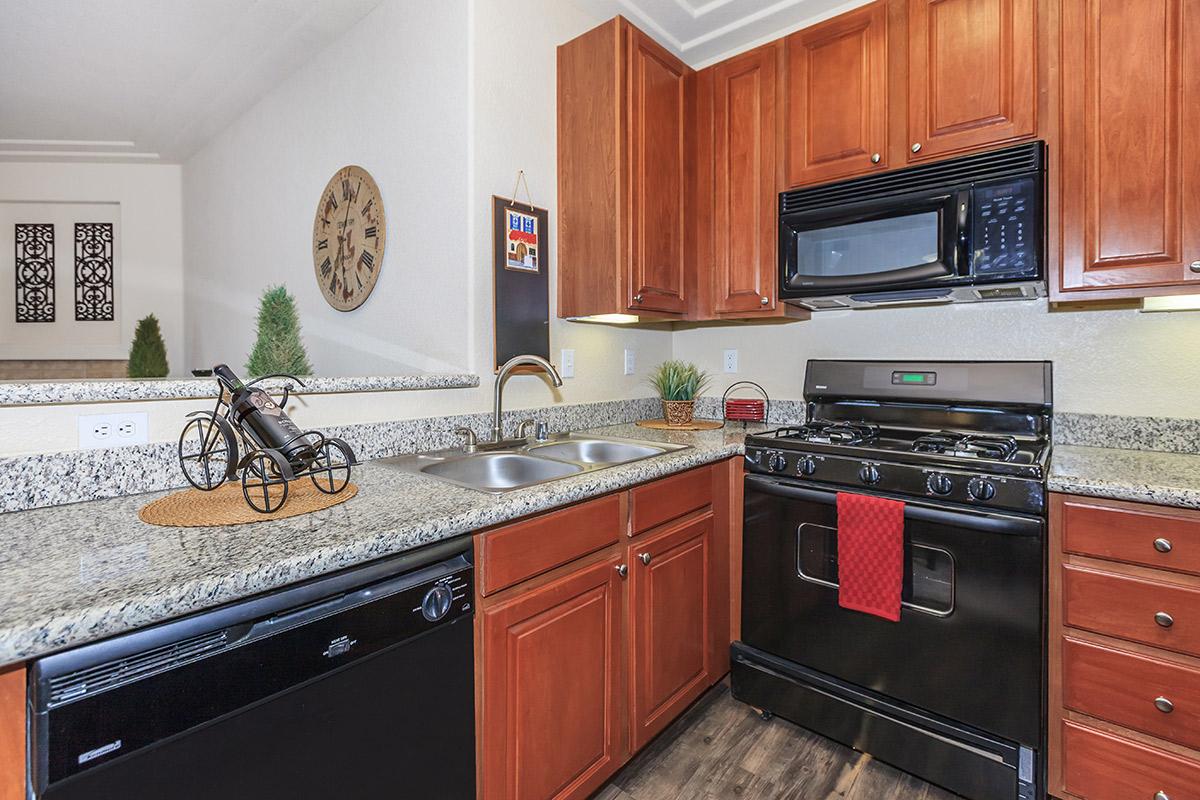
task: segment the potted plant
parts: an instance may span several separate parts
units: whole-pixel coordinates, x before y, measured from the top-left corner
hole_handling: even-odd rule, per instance
[[[662,401],[664,417],[669,426],[688,426],[694,419],[694,400],[710,382],[710,376],[692,363],[676,360],[668,360],[659,365],[650,375],[650,383],[654,386]]]

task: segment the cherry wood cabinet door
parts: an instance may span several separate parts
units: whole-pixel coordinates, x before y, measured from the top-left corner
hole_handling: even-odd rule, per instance
[[[622,656],[622,581],[618,574],[619,558],[613,556],[529,590],[518,589],[513,599],[484,609],[480,623],[481,665],[481,784],[483,800],[573,800],[591,795],[624,761]]]
[[[888,120],[887,81],[887,10],[884,2],[876,2],[792,34],[786,38],[786,124],[785,142],[786,182],[790,187],[822,182],[886,168],[888,164],[887,142]]]
[[[711,619],[714,609],[712,564],[713,514],[709,512],[668,526],[660,532],[647,534],[632,541],[628,547],[631,635],[632,717],[632,747],[636,752],[708,688],[712,668]]]
[[[909,141],[904,144],[909,162],[1006,142],[1035,133],[1037,93],[1036,62],[1036,12],[1034,0],[908,0],[908,54],[907,96]]]
[[[777,129],[776,98],[779,46],[768,46],[717,64],[713,71],[713,102],[715,226],[713,276],[716,313],[754,312],[774,309],[776,302],[777,203],[776,152]]]
[[[1134,296],[1137,288],[1187,285],[1200,289],[1200,165],[1196,155],[1200,139],[1200,0],[1061,0],[1061,101],[1059,221],[1061,233],[1061,274],[1051,293],[1057,299],[1071,299],[1072,290],[1127,290]]]
[[[685,82],[689,68],[658,44],[632,26],[628,26],[628,76],[629,152],[631,211],[630,295],[627,299],[632,311],[682,312],[686,310],[684,287],[685,122]]]

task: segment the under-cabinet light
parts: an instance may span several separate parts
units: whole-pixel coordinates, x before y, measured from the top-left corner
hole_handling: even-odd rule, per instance
[[[1200,311],[1200,294],[1185,295],[1159,296],[1143,298],[1141,311],[1148,312],[1195,311]]]
[[[568,321],[614,324],[629,324],[638,323],[640,320],[639,316],[626,314],[601,314],[596,315],[577,317],[569,317]]]

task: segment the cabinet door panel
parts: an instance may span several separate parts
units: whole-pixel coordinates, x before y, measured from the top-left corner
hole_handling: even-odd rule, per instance
[[[1061,187],[1060,196],[1062,264],[1059,289],[1114,288],[1182,284],[1200,278],[1187,264],[1200,260],[1200,227],[1191,222],[1200,211],[1200,162],[1185,154],[1197,147],[1200,93],[1194,65],[1200,56],[1200,3],[1195,0],[1144,0],[1135,4],[1119,0],[1064,0],[1062,8],[1062,72]]]
[[[1036,24],[1034,0],[908,0],[909,48],[908,82],[909,140],[906,145],[909,162],[938,156],[951,152],[1001,143],[1034,134],[1036,106]],[[918,152],[912,153],[912,144],[920,144]]]
[[[718,313],[750,312],[774,309],[776,301],[776,135],[777,131],[776,98],[777,49],[769,46],[719,64],[714,68],[714,158],[715,220],[714,265],[715,308]]]
[[[620,691],[621,589],[616,557],[586,567],[481,612],[482,669],[481,763],[483,798],[494,800],[563,800],[586,797],[618,768],[623,758]]]
[[[887,63],[886,6],[878,2],[798,32],[787,37],[787,119],[786,146],[787,184],[795,186],[845,177],[887,167],[887,120],[886,73]]]
[[[709,513],[632,542],[629,547],[633,694],[633,749],[642,747],[707,688],[711,672],[710,615],[713,611],[711,560],[713,516]]]
[[[686,66],[645,35],[631,27],[629,54],[629,99],[632,212],[631,292],[628,299],[631,309],[679,312],[685,311],[684,278],[683,216],[685,185],[684,160],[684,107]]]

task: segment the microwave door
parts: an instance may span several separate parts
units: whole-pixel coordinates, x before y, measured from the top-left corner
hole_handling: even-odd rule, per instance
[[[965,232],[969,218],[969,191],[940,194],[887,198],[876,201],[788,215],[781,217],[783,282],[786,291],[824,294],[931,284],[968,273]]]

